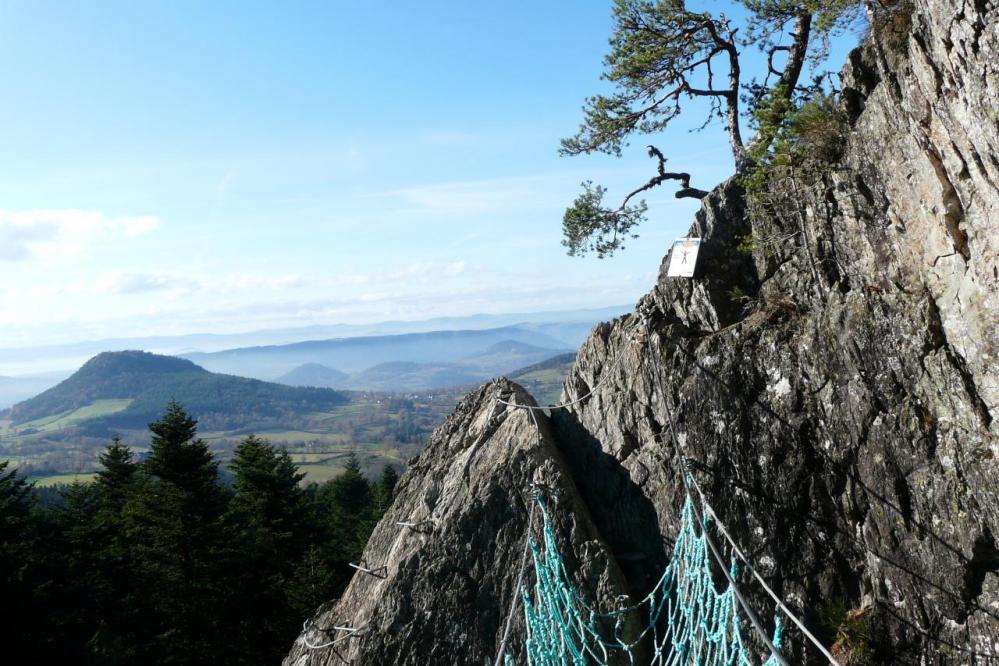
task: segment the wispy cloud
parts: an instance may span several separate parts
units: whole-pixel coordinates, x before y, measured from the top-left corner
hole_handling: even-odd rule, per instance
[[[77,256],[86,252],[91,245],[102,240],[136,237],[157,228],[160,224],[160,219],[151,216],[109,217],[99,212],[74,209],[35,209],[23,211],[0,211],[0,261],[20,261],[36,258],[61,258]]]
[[[196,283],[188,278],[168,273],[156,272],[117,271],[105,273],[98,278],[95,285],[95,290],[99,293],[126,294],[138,294],[163,291],[186,290],[196,287]]]
[[[301,287],[306,282],[300,274],[263,275],[256,273],[220,273],[172,270],[144,271],[106,271],[94,283],[94,291],[99,294],[117,294],[126,295],[156,292],[167,292],[175,296],[188,296],[196,293],[222,295],[244,292],[280,291]]]

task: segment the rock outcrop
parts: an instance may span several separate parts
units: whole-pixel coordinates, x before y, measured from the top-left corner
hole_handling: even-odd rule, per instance
[[[552,436],[545,416],[497,402],[536,406],[532,398],[518,386],[504,380],[488,384],[466,397],[435,435],[398,484],[393,505],[375,529],[360,564],[372,572],[355,575],[340,601],[317,615],[313,630],[302,633],[286,663],[293,664],[479,664],[492,663],[501,646],[508,616],[512,622],[506,652],[519,655],[523,649],[524,629],[522,612],[509,613],[515,600],[519,611],[518,573],[523,569],[528,524],[541,518],[532,509],[534,492],[543,492],[556,532],[562,536],[580,564],[579,584],[594,592],[594,598],[609,604],[625,592],[624,580],[593,525]],[[328,643],[343,639],[323,650],[308,646]]]
[[[519,404],[531,399],[506,381],[487,385],[464,401],[404,477],[392,509],[377,528],[365,554],[369,566],[388,566],[383,578],[357,574],[342,599],[317,617],[316,626],[348,625],[365,629],[336,646],[349,664],[483,664],[495,661],[520,567],[533,482],[554,490],[558,531],[585,588],[599,602],[646,593],[664,567],[684,492],[670,430],[716,511],[771,585],[846,663],[999,664],[999,151],[999,8],[992,0],[915,0],[912,8],[851,56],[843,74],[842,111],[845,126],[835,160],[822,170],[773,185],[766,214],[747,212],[747,196],[737,181],[725,182],[705,199],[691,232],[704,240],[694,280],[660,279],[633,314],[597,327],[580,351],[563,393],[564,401],[590,398],[537,419],[492,399],[510,393]],[[309,650],[299,638],[286,664],[341,664],[332,650]],[[822,663],[793,630],[785,640],[796,663]],[[524,629],[515,613],[508,650],[522,664]],[[744,590],[764,617],[774,606],[748,582]],[[396,521],[426,521],[427,530],[399,530]]]

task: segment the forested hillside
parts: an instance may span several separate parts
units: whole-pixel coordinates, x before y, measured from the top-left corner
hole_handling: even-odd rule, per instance
[[[6,416],[16,425],[86,407],[100,400],[127,400],[120,410],[88,419],[87,430],[98,435],[111,428],[144,428],[171,399],[198,406],[199,418],[205,428],[215,430],[244,426],[251,423],[274,422],[310,412],[327,411],[348,401],[344,396],[328,389],[288,386],[209,372],[187,360],[139,351],[104,352],[91,359],[69,378],[52,388],[7,410]]]

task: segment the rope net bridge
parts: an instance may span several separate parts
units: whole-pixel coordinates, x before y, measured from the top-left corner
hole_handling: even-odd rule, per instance
[[[526,651],[528,663],[533,666],[582,666],[614,664],[649,664],[653,666],[704,665],[757,666],[752,651],[743,641],[734,586],[728,585],[723,592],[717,591],[712,572],[710,550],[706,540],[707,521],[698,528],[692,499],[688,496],[681,512],[681,524],[668,565],[652,591],[637,604],[605,612],[593,608],[575,588],[557,544],[543,496],[539,494],[536,499],[543,518],[542,536],[543,546],[531,540],[531,550],[536,580],[532,593],[522,587],[522,599],[527,629]],[[779,615],[771,642],[777,651],[782,646],[783,626]],[[765,662],[765,666],[778,666],[784,662],[776,651]],[[729,576],[735,579],[740,569],[734,560],[730,563]],[[637,632],[629,619],[636,617],[644,621]]]

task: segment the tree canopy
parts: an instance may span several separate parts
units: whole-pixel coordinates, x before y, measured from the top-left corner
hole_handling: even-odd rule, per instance
[[[823,89],[821,64],[826,54],[829,36],[854,23],[863,13],[862,0],[741,0],[738,20],[720,11],[693,11],[684,0],[613,0],[614,26],[602,76],[615,89],[611,94],[588,97],[583,108],[583,120],[576,134],[563,140],[560,153],[568,156],[597,153],[620,156],[629,139],[636,135],[651,136],[662,134],[695,98],[708,101],[702,128],[721,121],[738,171],[744,169],[769,148],[788,113],[800,99]],[[653,144],[648,146],[648,156],[657,160],[656,173],[612,208],[604,204],[606,189],[587,180],[580,195],[566,211],[563,219],[564,243],[570,256],[594,252],[601,258],[622,248],[646,214],[646,202],[631,203],[638,195],[671,180],[680,182],[676,197],[703,198],[708,192],[691,186],[689,173],[667,170],[667,156]],[[746,49],[759,49],[765,57],[753,59],[765,65],[747,71]],[[744,139],[741,124],[748,120],[755,133],[748,142]],[[803,83],[801,79],[810,60],[813,78]]]

